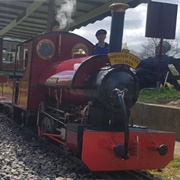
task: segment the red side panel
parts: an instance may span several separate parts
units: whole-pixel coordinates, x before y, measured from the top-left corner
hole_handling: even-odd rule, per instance
[[[30,82],[23,80],[21,82],[20,80],[19,88],[19,92],[18,101],[17,102],[20,107],[27,107],[28,101],[28,83]]]
[[[105,55],[101,55],[97,56],[84,57],[76,59],[71,59],[58,63],[54,63],[44,70],[40,76],[39,81],[40,84],[45,84],[51,86],[64,86],[76,88],[85,88],[85,84],[89,79],[93,73],[104,66],[105,66],[108,61],[108,57]]]
[[[89,131],[85,131],[83,136],[83,140],[82,159],[89,169],[93,171],[103,171],[126,170],[131,170],[154,169],[161,169],[165,167],[173,158],[175,139],[175,133],[158,132],[154,131],[150,132],[130,132],[130,138],[129,151],[130,159],[126,160],[123,160],[114,153],[113,147],[121,143],[123,146],[124,136],[123,132],[105,132]],[[162,156],[158,153],[157,149],[161,144],[166,144],[168,148],[168,152],[166,155]]]
[[[39,81],[40,84],[44,84],[54,86],[60,85],[65,86],[70,86],[72,80],[76,71],[81,64],[88,58],[86,57],[81,57],[83,58],[76,59],[72,59],[60,62],[57,62],[50,65],[46,68],[43,71],[40,76]]]

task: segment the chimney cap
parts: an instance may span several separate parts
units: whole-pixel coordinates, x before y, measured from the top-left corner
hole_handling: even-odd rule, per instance
[[[114,3],[109,6],[109,7],[112,12],[125,12],[125,10],[129,8],[129,5],[125,3]]]

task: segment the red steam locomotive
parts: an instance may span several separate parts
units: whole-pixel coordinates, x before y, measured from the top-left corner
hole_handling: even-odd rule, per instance
[[[165,167],[173,158],[175,139],[174,133],[151,130],[146,128],[129,125],[129,116],[130,108],[136,103],[138,96],[138,81],[134,72],[132,69],[136,67],[139,61],[136,57],[126,51],[119,52],[121,48],[121,44],[124,13],[119,5],[112,17],[110,48],[110,55],[98,55],[92,56],[93,44],[84,38],[74,34],[65,32],[53,32],[40,35],[25,42],[21,43],[18,47],[20,51],[19,58],[23,58],[23,53],[27,51],[24,67],[24,71],[22,77],[16,71],[10,76],[1,75],[1,81],[3,85],[1,96],[0,107],[2,113],[11,118],[18,124],[27,126],[35,124],[38,129],[38,134],[52,139],[62,145],[64,149],[70,153],[78,155],[91,171],[99,171],[128,170],[155,169],[160,169]],[[117,33],[121,32],[117,39]],[[120,23],[116,23],[117,19]],[[115,37],[112,36],[115,32]]]

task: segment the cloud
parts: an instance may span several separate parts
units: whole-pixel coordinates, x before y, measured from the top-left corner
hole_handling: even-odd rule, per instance
[[[143,24],[144,25],[146,17],[146,12],[147,6],[146,4],[142,4],[138,6],[137,7],[132,9],[128,9],[125,14],[125,20],[124,27],[127,29],[137,29],[142,28]]]
[[[95,44],[97,41],[96,37],[95,36],[96,31],[100,29],[106,29],[107,33],[107,37],[106,41],[109,42],[110,29],[111,21],[111,17],[107,17],[101,21],[96,21],[95,23],[87,25],[86,27],[82,27],[79,29],[75,29],[73,32],[73,33],[83,36],[87,39],[91,41],[91,42]]]

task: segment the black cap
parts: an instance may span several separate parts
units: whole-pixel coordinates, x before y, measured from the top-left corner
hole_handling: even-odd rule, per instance
[[[103,29],[101,29],[97,31],[95,35],[96,36],[98,36],[102,34],[105,35],[107,34],[107,31]]]

